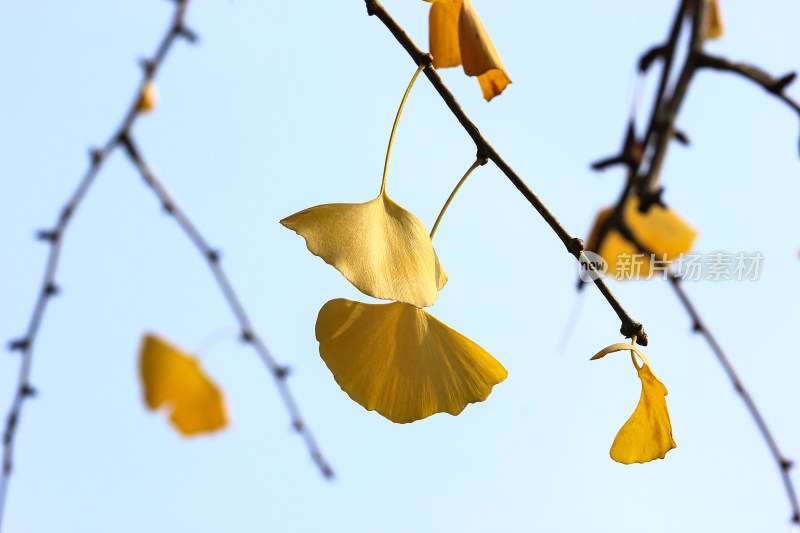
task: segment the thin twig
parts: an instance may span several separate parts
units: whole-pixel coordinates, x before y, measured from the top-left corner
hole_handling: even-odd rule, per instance
[[[686,18],[688,1],[681,0],[665,44],[652,47],[640,58],[640,71],[645,72],[656,59],[661,58],[664,63],[646,132],[640,144],[644,152],[650,154],[648,164],[642,169],[643,160],[632,161],[624,151],[619,155],[601,160],[592,165],[595,170],[602,170],[613,164],[625,163],[631,168],[634,175],[632,183],[641,199],[646,205],[660,202],[660,173],[670,142],[674,139],[685,143],[686,135],[676,129],[676,120],[691,81],[699,69],[706,68],[738,74],[756,83],[790,107],[800,116],[800,104],[784,91],[796,79],[796,73],[792,72],[778,78],[756,66],[742,62],[735,62],[723,57],[711,55],[705,52],[703,32],[706,0],[691,0],[695,5],[690,21],[690,34],[689,48],[686,59],[681,66],[674,88],[668,92],[668,86],[681,29]],[[631,191],[629,186],[623,193],[625,197]]]
[[[50,244],[43,282],[24,336],[9,343],[9,349],[21,351],[21,359],[16,390],[7,416],[3,439],[3,461],[0,482],[0,526],[1,530],[13,464],[14,441],[25,401],[36,393],[30,381],[33,358],[33,347],[50,298],[57,294],[56,276],[63,239],[72,217],[82,202],[107,158],[116,147],[119,138],[128,133],[139,115],[139,102],[145,85],[153,81],[177,37],[184,37],[192,40],[194,34],[185,27],[184,20],[189,0],[177,0],[170,24],[159,44],[153,59],[143,62],[143,73],[142,80],[118,130],[109,138],[101,149],[92,150],[90,154],[90,166],[63,208],[53,229],[38,231],[38,237]]]
[[[742,62],[735,62],[725,58],[704,53],[698,57],[698,66],[738,74],[759,85],[768,92],[782,101],[800,115],[800,104],[785,93],[785,89],[796,79],[796,72],[791,72],[778,78],[768,73],[757,66]]]
[[[648,206],[654,197],[659,198],[660,192],[658,184],[662,167],[671,141],[675,139],[675,122],[696,69],[697,57],[703,53],[704,39],[703,31],[707,0],[694,0],[695,7],[691,17],[690,30],[689,50],[686,60],[682,66],[677,81],[668,98],[661,94],[657,97],[656,106],[653,111],[644,145],[645,152],[651,147],[653,152],[648,165],[646,173],[642,174],[640,170],[635,179],[639,194]],[[680,28],[681,15],[685,12],[687,2],[683,0],[680,4],[675,26],[671,32],[668,46],[671,50],[670,54],[674,54],[679,33],[675,28]],[[663,75],[668,78],[670,73],[668,69],[672,63],[666,63]]]
[[[505,161],[481,133],[465,112],[432,65],[432,56],[420,50],[408,35],[390,15],[378,0],[365,0],[368,14],[377,16],[408,53],[416,65],[428,65],[423,71],[427,77],[453,114],[476,145],[478,159],[490,159],[506,176],[524,196],[556,234],[567,249],[579,261],[583,255],[583,241],[572,236],[538,197]],[[634,320],[623,307],[599,275],[594,282],[618,316],[622,324],[620,330],[625,337],[631,338],[636,336],[638,344],[647,346],[647,336],[641,323]]]
[[[751,396],[738,376],[725,353],[700,316],[689,298],[682,285],[682,281],[679,275],[671,275],[669,279],[674,290],[691,319],[693,323],[693,331],[703,335],[731,381],[737,393],[741,396],[765,441],[779,469],[792,510],[792,521],[800,525],[800,508],[794,486],[789,473],[792,467],[792,461],[784,457],[780,451],[774,438]]]
[[[640,198],[640,208],[648,209],[650,205],[662,203],[661,196],[662,189],[658,187],[661,167],[670,141],[674,137],[676,119],[694,70],[689,60],[682,66],[675,89],[668,95],[668,85],[674,65],[675,54],[688,7],[693,0],[680,0],[666,40],[663,44],[652,47],[642,55],[639,61],[640,74],[644,75],[658,58],[663,61],[658,87],[643,140],[638,138],[635,129],[635,116],[630,118],[621,150],[618,155],[602,159],[590,165],[594,170],[600,171],[616,164],[623,164],[626,168],[626,181],[610,216],[606,218],[598,229],[596,242],[591,243],[595,249],[590,251],[598,253],[603,243],[612,229],[617,230],[643,253],[647,253],[637,241],[623,217],[625,202],[632,192],[636,192]],[[691,48],[702,47],[702,39],[699,31],[705,4],[700,0],[700,5],[695,4]],[[644,154],[650,154],[646,166]],[[583,287],[583,280],[579,280],[578,289]]]
[[[660,46],[652,48],[649,52],[643,55],[640,61],[640,72],[646,71],[655,56],[663,59],[663,65],[660,76],[659,85],[649,121],[649,126],[642,145],[647,146],[656,131],[656,126],[659,122],[658,115],[661,111],[661,107],[665,97],[679,37],[685,14],[687,5],[690,0],[680,0],[666,43]],[[638,166],[634,171],[638,170]]]
[[[220,263],[220,254],[207,241],[187,215],[177,204],[146,162],[131,135],[127,135],[119,140],[127,155],[146,183],[153,191],[168,214],[172,215],[178,224],[195,246],[206,261],[213,275],[241,328],[241,339],[251,345],[271,372],[279,392],[290,415],[293,428],[302,436],[315,463],[326,478],[333,478],[333,470],[325,459],[312,433],[304,422],[300,411],[286,381],[289,369],[278,364],[262,339],[255,330],[251,321]]]

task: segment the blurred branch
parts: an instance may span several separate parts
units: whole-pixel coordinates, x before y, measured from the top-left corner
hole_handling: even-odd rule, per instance
[[[190,0],[174,0],[175,7],[170,23],[152,58],[141,61],[143,74],[142,79],[120,125],[103,146],[90,152],[90,166],[62,210],[53,229],[39,231],[36,236],[50,245],[43,281],[25,334],[9,343],[9,350],[20,352],[21,361],[16,388],[7,417],[3,437],[2,473],[0,477],[0,530],[2,525],[10,478],[14,465],[14,444],[25,401],[34,396],[35,390],[30,381],[33,358],[33,349],[49,300],[58,293],[56,277],[63,239],[72,217],[82,202],[107,158],[120,143],[127,148],[130,144],[131,130],[140,113],[141,96],[146,85],[154,80],[178,37],[194,43],[198,36],[185,25],[185,14]],[[285,382],[286,370],[275,363],[261,339],[253,333],[246,316],[222,271],[211,258],[215,253],[208,248],[206,257],[211,262],[216,277],[243,328],[243,337],[252,343],[277,380],[279,390],[290,412],[294,426],[303,436],[316,462],[326,477],[332,476],[332,472],[322,457],[316,444],[304,424],[294,401]],[[184,216],[186,223],[182,225],[196,245],[205,242]]]
[[[707,0],[681,0],[667,38],[664,44],[653,46],[641,56],[639,63],[640,72],[644,74],[656,60],[660,59],[664,62],[658,87],[644,137],[636,143],[642,152],[648,154],[648,158],[633,159],[628,155],[630,140],[626,142],[620,155],[609,157],[592,164],[592,169],[601,170],[616,164],[626,164],[633,175],[622,197],[634,190],[645,205],[652,204],[652,197],[661,193],[659,184],[661,169],[672,139],[688,145],[688,135],[676,128],[677,117],[693,77],[699,69],[705,68],[736,73],[758,84],[789,106],[800,116],[800,104],[785,93],[785,89],[796,79],[796,73],[792,72],[778,78],[751,64],[731,61],[725,58],[708,54],[704,49],[705,36],[703,31]],[[681,32],[687,18],[689,22],[690,39],[687,56],[680,68],[674,88],[667,90],[674,65],[674,58]]]
[[[792,510],[792,521],[800,525],[800,508],[792,481],[789,472],[794,464],[782,455],[772,434],[752,398],[735,371],[725,353],[700,316],[683,288],[680,276],[672,274],[669,279],[674,290],[691,319],[693,323],[693,331],[702,335],[706,340],[731,381],[736,392],[740,395],[764,439],[779,469]]]
[[[707,0],[681,0],[665,48],[665,61],[658,92],[642,145],[645,153],[651,153],[646,172],[642,172],[641,166],[637,167],[633,185],[646,205],[653,203],[648,201],[650,196],[661,193],[658,185],[661,170],[670,143],[676,136],[675,122],[695,71],[697,56],[702,53],[704,44],[703,28]],[[673,60],[681,30],[687,15],[691,15],[689,49],[686,59],[681,68],[673,89],[667,94],[667,88],[673,65]],[[692,4],[694,9],[688,9]]]
[[[653,204],[664,205],[661,196],[664,189],[659,185],[661,169],[670,143],[673,139],[687,145],[689,136],[677,129],[675,125],[679,111],[694,75],[699,68],[710,68],[737,73],[753,81],[782,100],[800,114],[800,106],[785,94],[784,90],[795,78],[794,72],[777,79],[757,67],[710,55],[705,52],[703,31],[707,0],[681,0],[666,42],[651,48],[641,56],[639,67],[643,74],[659,57],[664,62],[660,80],[645,135],[641,140],[637,137],[631,119],[620,154],[597,162],[591,166],[597,171],[615,164],[624,164],[627,168],[628,178],[613,212],[601,226],[595,252],[599,252],[603,241],[611,229],[618,231],[642,253],[651,254],[633,235],[622,215],[624,203],[632,192],[640,198],[640,209],[645,211]],[[718,343],[701,319],[682,287],[680,277],[674,275],[669,278],[675,291],[693,322],[694,330],[704,336],[748,408],[779,467],[792,509],[792,521],[800,525],[800,509],[789,473],[792,463],[783,457],[762,416]],[[673,89],[667,91],[679,37],[688,17],[690,29],[689,47],[685,61],[680,67]],[[648,153],[649,160],[640,156]]]
[[[172,216],[206,261],[213,275],[241,328],[241,339],[250,344],[271,372],[279,392],[290,415],[293,427],[303,438],[315,463],[326,478],[333,478],[333,471],[325,459],[313,435],[305,423],[295,400],[287,384],[288,368],[278,364],[255,329],[221,265],[219,252],[211,247],[194,224],[169,194],[163,184],[155,175],[146,162],[131,135],[128,134],[119,139],[121,144],[133,164],[160,201],[166,212]]]
[[[378,0],[365,0],[368,13],[379,18],[417,65],[426,65],[424,73],[458,121],[476,145],[478,159],[489,159],[498,167],[535,209],[556,234],[571,255],[580,260],[583,255],[584,241],[570,235],[553,214],[506,162],[480,132],[442,80],[432,65],[432,56],[420,50],[407,34],[389,14]],[[599,275],[594,282],[605,298],[614,310],[621,321],[621,333],[628,338],[636,336],[638,345],[647,345],[647,336],[641,323],[634,320],[623,307]]]
[[[153,59],[142,62],[143,72],[142,80],[118,130],[109,138],[101,149],[93,149],[90,154],[90,166],[78,186],[65,205],[53,229],[39,231],[37,237],[51,245],[46,263],[44,279],[24,336],[10,342],[9,349],[21,351],[21,359],[16,390],[7,416],[3,440],[3,455],[2,474],[0,478],[0,530],[2,525],[10,478],[13,468],[14,441],[25,401],[33,396],[35,391],[30,381],[34,344],[49,301],[58,291],[55,279],[63,240],[70,221],[93,183],[104,162],[117,145],[119,138],[129,132],[138,116],[140,99],[145,85],[154,80],[168,53],[178,37],[186,37],[189,33],[185,26],[184,19],[189,0],[178,0],[169,27],[160,42]]]
[[[791,72],[779,78],[773,76],[756,66],[747,63],[731,61],[725,58],[704,53],[698,57],[698,67],[710,68],[716,70],[729,72],[737,74],[759,85],[771,94],[778,98],[800,115],[800,104],[787,95],[785,90],[790,84],[794,82],[797,76],[796,72]]]

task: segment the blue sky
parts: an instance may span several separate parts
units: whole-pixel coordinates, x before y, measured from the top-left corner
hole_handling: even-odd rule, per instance
[[[638,401],[640,384],[625,355],[588,362],[595,351],[620,340],[618,319],[595,289],[585,291],[574,323],[576,264],[530,206],[492,164],[477,170],[458,194],[435,236],[436,251],[451,279],[430,313],[493,353],[510,373],[485,402],[470,406],[458,417],[442,414],[408,425],[395,425],[352,402],[339,388],[319,356],[313,328],[320,307],[333,297],[369,301],[277,221],[297,211],[321,203],[368,201],[379,191],[385,146],[397,106],[415,65],[378,20],[367,16],[362,0],[327,2],[194,2],[190,5],[188,24],[202,37],[198,45],[177,44],[158,79],[159,108],[138,122],[133,133],[151,165],[214,246],[261,334],[278,359],[292,368],[290,386],[338,476],[332,483],[321,479],[290,424],[269,374],[251,350],[237,341],[235,324],[205,264],[119,151],[110,159],[68,230],[57,280],[63,292],[49,307],[35,350],[33,382],[40,392],[23,413],[4,531],[167,531],[531,531],[789,531],[789,507],[773,460],[739,398],[665,282],[612,283],[619,298],[650,334],[649,359],[666,387],[677,447],[662,461],[628,467],[611,462],[607,449]],[[730,75],[702,72],[695,79],[677,124],[691,137],[692,147],[672,146],[664,170],[665,200],[700,231],[696,251],[762,252],[763,270],[757,282],[698,282],[685,285],[755,398],[786,456],[800,460],[798,355],[795,343],[800,239],[795,204],[800,193],[797,116],[758,87]],[[87,149],[105,141],[118,123],[140,77],[136,60],[151,54],[171,15],[170,1],[80,2],[3,2],[0,28],[0,237],[4,250],[0,283],[0,339],[16,338],[24,331],[41,279],[47,248],[33,239],[36,229],[49,227],[87,166]],[[485,104],[476,81],[455,68],[442,71],[442,77],[489,140],[574,234],[585,236],[597,211],[615,200],[623,177],[620,169],[594,174],[588,164],[617,151],[631,104],[638,54],[665,37],[675,2],[474,2],[514,82],[503,95]],[[474,159],[474,146],[427,81],[421,78],[409,98],[392,153],[388,186],[390,196],[431,226],[452,187]],[[136,374],[136,350],[144,331],[156,331],[191,351],[222,337],[200,356],[226,394],[233,425],[220,435],[184,441],[168,425],[163,415],[145,411]],[[708,49],[781,74],[800,67],[799,6],[794,2],[723,0],[727,34]],[[386,7],[422,48],[427,46],[427,4],[421,1],[385,0]],[[14,390],[18,360],[14,354],[0,358],[0,400],[8,402]]]

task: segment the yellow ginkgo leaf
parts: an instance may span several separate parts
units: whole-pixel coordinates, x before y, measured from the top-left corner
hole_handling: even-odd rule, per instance
[[[308,249],[338,270],[363,293],[376,298],[405,302],[419,307],[432,306],[440,290],[446,284],[447,277],[437,257],[425,225],[415,216],[392,201],[384,192],[375,199],[361,204],[326,204],[303,210],[280,221],[285,226],[305,238]]]
[[[608,347],[591,358],[598,359],[609,353],[625,350],[631,350],[631,356],[642,384],[642,390],[638,404],[634,412],[618,433],[611,447],[610,454],[613,460],[624,464],[643,463],[664,458],[667,452],[677,446],[673,438],[671,423],[666,403],[667,389],[652,371],[649,362],[639,348],[632,344],[619,343]],[[637,364],[634,353],[642,359],[641,367]]]
[[[395,423],[409,423],[443,411],[457,416],[468,404],[485,400],[495,385],[508,377],[505,368],[477,344],[442,323],[422,309],[404,303],[368,304],[342,299],[334,299],[325,304],[319,314],[316,325],[316,337],[320,344],[320,354],[342,389],[355,401],[368,410],[374,410]]]
[[[618,233],[615,229],[611,228],[606,234],[603,241],[604,250],[598,249],[598,243],[600,239],[600,233],[602,227],[614,211],[614,207],[610,207],[602,210],[596,215],[595,220],[585,244],[585,249],[599,254],[608,261],[611,260],[611,255],[607,257],[600,252],[603,251],[609,251],[605,245],[605,241],[610,237],[612,233]]]
[[[682,254],[690,251],[697,234],[697,230],[684,221],[679,215],[669,208],[656,204],[652,205],[645,214],[639,211],[639,199],[634,197],[625,203],[624,216],[634,234],[641,244],[656,255],[666,254],[668,260],[673,260]]]
[[[433,64],[435,68],[453,67],[463,63],[464,72],[469,76],[477,76],[484,98],[488,101],[500,94],[511,81],[493,44],[484,26],[477,15],[469,0],[434,0],[429,17],[429,36],[431,53],[434,58]]]
[[[650,254],[654,254],[654,260],[671,262],[677,259],[682,255],[689,252],[697,235],[697,231],[672,210],[658,204],[652,205],[646,213],[639,212],[639,199],[633,196],[625,201],[622,214],[624,223],[636,240],[645,249],[640,249],[632,242],[627,239],[614,227],[609,230],[598,249],[598,242],[600,235],[600,228],[613,212],[613,208],[604,209],[597,216],[585,248],[600,255],[608,264],[608,272],[618,279],[646,279],[652,276]],[[634,270],[631,266],[633,259],[638,253],[639,257]],[[619,275],[627,268],[633,276]]]
[[[140,372],[145,402],[151,410],[156,410],[166,403],[172,412],[170,418],[172,424],[185,436],[206,432],[212,432],[223,428],[228,424],[222,395],[217,387],[204,373],[196,359],[164,340],[152,334],[146,334],[143,339],[140,354]]]
[[[154,111],[157,105],[158,98],[155,84],[152,80],[148,80],[143,87],[139,99],[137,107],[139,112],[145,113]]]

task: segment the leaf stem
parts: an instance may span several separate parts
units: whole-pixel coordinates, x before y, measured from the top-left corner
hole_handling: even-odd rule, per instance
[[[488,160],[478,158],[465,173],[453,190],[443,206],[431,231],[430,237],[432,240],[445,212],[456,194],[466,180],[477,167],[485,164]]]
[[[418,76],[427,65],[423,64],[418,67],[409,84],[405,92],[397,112],[396,117],[391,132],[386,155],[380,194],[381,195],[385,194],[389,159],[394,138],[396,132],[400,117],[409,94]]]
[[[636,351],[633,349],[630,350],[631,356],[632,361],[634,365],[634,366],[637,370],[638,371],[640,367],[639,366],[636,360]],[[636,336],[633,336],[631,340],[631,345],[635,346]]]

